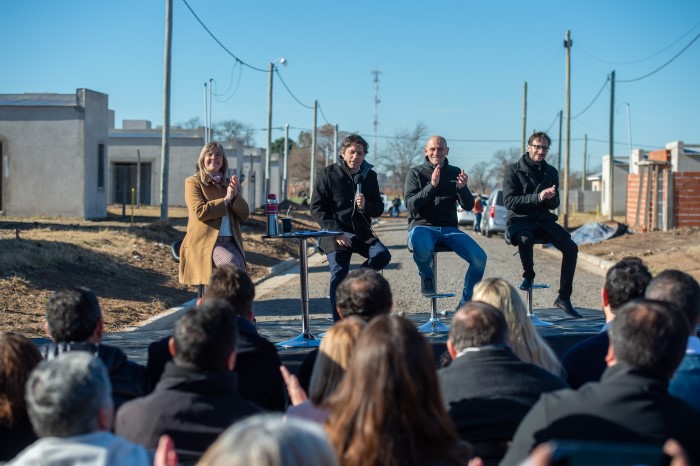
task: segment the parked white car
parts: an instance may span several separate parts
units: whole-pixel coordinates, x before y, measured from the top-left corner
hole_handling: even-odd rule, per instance
[[[462,226],[465,225],[473,225],[474,219],[474,214],[470,209],[469,211],[462,209],[458,202],[456,202],[457,214],[458,225]],[[489,197],[481,195],[481,199],[482,205],[485,206],[488,198]]]

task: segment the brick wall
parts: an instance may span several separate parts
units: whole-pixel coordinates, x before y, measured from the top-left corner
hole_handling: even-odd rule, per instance
[[[673,196],[675,224],[676,227],[695,227],[700,226],[700,172],[686,172],[682,173],[673,173],[674,183],[674,191]]]

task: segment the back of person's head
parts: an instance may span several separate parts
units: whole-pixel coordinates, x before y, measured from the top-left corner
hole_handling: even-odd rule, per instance
[[[25,386],[31,372],[39,363],[42,359],[39,350],[30,340],[23,336],[15,333],[1,333],[0,338],[0,427],[11,428],[21,421],[27,419],[27,415],[25,399]]]
[[[326,424],[330,439],[343,463],[351,465],[368,464],[396,465],[403,464],[424,464],[428,459],[445,458],[457,459],[465,452],[457,449],[457,434],[445,410],[440,392],[432,349],[413,323],[402,317],[386,315],[373,319],[362,333],[357,343],[344,378],[326,405],[331,413]]]
[[[677,270],[665,270],[652,279],[647,288],[644,296],[648,299],[658,300],[672,303],[684,314],[690,325],[690,333],[695,334],[696,325],[700,316],[700,286],[696,280],[687,273]]]
[[[230,304],[222,300],[207,300],[195,308],[191,308],[177,321],[173,337],[175,353],[173,357],[174,363],[179,366],[201,370],[225,370],[231,353],[235,351],[237,340],[237,327],[235,314]]]
[[[457,352],[467,348],[479,348],[488,345],[498,345],[506,343],[508,332],[507,325],[503,313],[493,306],[487,303],[476,301],[470,301],[460,308],[453,318],[449,329],[449,339]]]
[[[615,359],[638,370],[667,378],[671,377],[685,355],[688,333],[688,322],[684,315],[677,310],[673,308],[673,304],[662,301],[636,299],[622,306],[618,311],[609,331]]]
[[[322,427],[316,423],[292,417],[286,418],[277,414],[264,414],[249,417],[234,424],[221,434],[215,443],[211,445],[197,465],[202,466],[334,466],[339,463]]]
[[[39,437],[66,437],[84,434],[100,430],[100,410],[107,410],[110,414],[113,408],[110,379],[106,367],[100,359],[82,351],[63,353],[58,358],[42,361],[33,371],[26,385],[26,399],[29,417],[35,432]]]
[[[472,299],[490,304],[500,310],[504,315],[508,328],[509,344],[515,354],[523,361],[537,365],[557,375],[562,375],[562,367],[556,355],[553,351],[536,331],[528,315],[526,306],[516,289],[504,279],[498,278],[485,278],[475,286]]]
[[[340,312],[345,318],[355,315],[367,321],[379,315],[390,313],[393,305],[393,299],[389,283],[380,273],[370,268],[363,267],[351,271],[336,289],[336,305]]]
[[[351,317],[335,323],[326,333],[321,342],[318,355],[314,365],[309,387],[309,399],[316,405],[320,405],[335,389],[344,376],[356,343],[362,331],[367,325],[365,321],[356,317]]]
[[[233,308],[238,315],[247,318],[252,309],[253,303],[255,296],[255,288],[252,281],[246,272],[231,264],[225,264],[214,269],[204,295],[205,299],[221,299],[227,301]]]
[[[642,260],[636,257],[625,257],[614,265],[607,271],[604,286],[608,296],[609,306],[614,311],[631,300],[643,297],[647,286],[652,279],[652,275]]]
[[[47,311],[46,316],[48,329],[53,340],[57,342],[84,342],[92,336],[102,316],[100,307],[96,295],[87,288],[77,287],[71,287],[58,290],[52,294],[47,303]]]

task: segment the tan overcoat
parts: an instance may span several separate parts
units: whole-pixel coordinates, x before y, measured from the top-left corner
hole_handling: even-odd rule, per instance
[[[179,277],[180,283],[191,285],[207,284],[212,271],[213,264],[212,257],[214,246],[219,233],[223,216],[228,214],[231,222],[233,234],[236,243],[245,257],[240,226],[240,222],[247,220],[249,216],[249,205],[240,193],[229,207],[225,205],[226,186],[221,186],[211,182],[203,183],[198,175],[187,177],[185,184],[185,198],[188,211],[188,218],[187,231],[180,250]]]

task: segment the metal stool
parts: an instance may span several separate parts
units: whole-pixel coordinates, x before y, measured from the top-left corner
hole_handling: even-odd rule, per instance
[[[443,298],[455,297],[455,293],[437,293],[431,297],[431,315],[428,321],[417,328],[422,333],[445,333],[449,332],[449,325],[443,324],[438,317],[437,300]],[[437,291],[438,282],[437,275],[438,253],[443,252],[452,252],[452,249],[443,245],[436,245],[433,254],[433,280]],[[409,243],[408,248],[409,252],[413,253],[413,249]]]
[[[174,262],[179,263],[180,261],[180,251],[183,240],[176,240],[171,246],[171,254]],[[198,285],[198,299],[202,299],[204,290],[204,285]]]
[[[526,291],[527,297],[527,303],[528,315],[534,327],[545,327],[552,326],[552,323],[541,320],[534,313],[533,308],[532,289],[543,289],[550,288],[550,285],[546,284],[537,284],[533,283],[529,289],[523,290],[521,287],[521,290]],[[543,239],[535,237],[533,240],[533,246],[536,244],[545,244],[549,242]],[[513,246],[508,230],[506,230],[505,239],[506,243]],[[517,255],[520,251],[516,251],[513,256]]]

